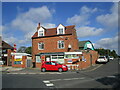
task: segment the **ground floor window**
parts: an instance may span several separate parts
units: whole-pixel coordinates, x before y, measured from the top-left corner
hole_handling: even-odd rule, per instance
[[[65,59],[78,59],[80,57],[76,55],[78,54],[67,54],[66,56],[65,54]]]
[[[56,61],[62,64],[64,63],[64,55],[52,55],[51,57],[51,61]]]
[[[39,63],[41,62],[40,56],[36,56],[36,62]]]

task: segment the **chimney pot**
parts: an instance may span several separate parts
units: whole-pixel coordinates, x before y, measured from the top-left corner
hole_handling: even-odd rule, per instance
[[[40,27],[40,23],[38,23],[38,27]]]

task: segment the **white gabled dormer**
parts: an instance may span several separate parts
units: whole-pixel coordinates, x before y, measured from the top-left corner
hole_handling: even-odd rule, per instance
[[[62,24],[58,24],[60,25],[57,27],[57,35],[60,34],[65,34],[65,28]]]
[[[45,29],[39,25],[41,24],[39,22],[38,27],[38,37],[46,35],[45,34]]]
[[[43,27],[40,27],[39,31],[38,29],[38,37],[43,36],[44,36],[44,33],[45,31]]]

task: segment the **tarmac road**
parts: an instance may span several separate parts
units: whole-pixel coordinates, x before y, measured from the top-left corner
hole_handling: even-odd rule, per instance
[[[4,73],[2,76],[2,88],[43,88],[52,88],[56,89],[63,88],[119,88],[120,85],[118,86],[120,79],[119,81],[120,74],[118,72],[118,60],[116,59],[114,60],[112,60],[106,64],[101,65],[90,70],[89,69],[81,71],[73,72],[65,72],[61,73],[57,72],[48,72],[41,74],[33,74],[35,73],[28,74],[24,73],[20,74],[10,74]]]

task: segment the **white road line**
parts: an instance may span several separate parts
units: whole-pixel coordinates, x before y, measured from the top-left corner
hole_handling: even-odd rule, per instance
[[[9,73],[12,74],[19,74],[17,73]]]
[[[116,76],[108,76],[106,77],[112,78],[116,78]]]
[[[29,74],[38,74],[36,73],[26,73]]]
[[[104,64],[102,64],[98,66],[97,67],[87,71],[82,71],[84,72],[88,72],[93,71],[102,66]]]
[[[48,83],[50,84],[46,84],[46,86],[54,86],[54,84],[52,83]]]
[[[51,81],[56,81],[67,80],[74,80],[81,79],[85,79],[85,77],[80,77],[82,78],[72,78],[60,79],[48,80]]]
[[[50,81],[42,81],[45,83],[50,83]]]
[[[28,74],[26,73],[18,73],[21,74]]]

